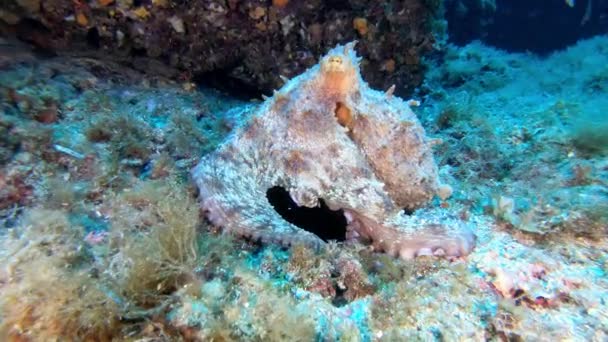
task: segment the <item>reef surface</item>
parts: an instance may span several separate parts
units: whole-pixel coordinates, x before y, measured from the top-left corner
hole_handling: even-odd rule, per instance
[[[442,340],[502,341],[509,340],[607,340],[608,307],[608,120],[604,112],[608,105],[608,37],[602,35],[546,57],[509,53],[475,43],[462,47],[448,46],[443,57],[430,65],[416,107],[401,106],[399,118],[415,123],[410,127],[445,142],[433,147],[437,168],[415,168],[430,173],[433,186],[409,206],[406,230],[458,219],[475,228],[476,246],[466,257],[442,258],[427,255],[405,260],[374,250],[353,235],[338,243],[331,236],[320,251],[300,243],[286,249],[277,243],[260,243],[222,233],[202,217],[190,171],[203,159],[222,161],[214,151],[228,150],[258,118],[267,116],[272,102],[242,102],[210,90],[177,83],[161,75],[143,74],[105,60],[59,57],[43,58],[0,39],[0,341],[133,340],[174,341],[338,340],[349,341]],[[345,100],[350,112],[332,105],[319,127],[333,127],[335,136],[354,147],[354,128],[349,123],[361,108]],[[376,175],[375,166],[363,152],[353,154],[373,177],[386,184],[385,192],[398,211],[402,204],[388,182]],[[392,222],[390,210],[354,208],[389,226]],[[357,103],[376,99],[402,103],[382,92],[369,91]],[[434,196],[444,182],[453,187],[452,196]],[[289,200],[292,184],[286,180],[271,185],[282,185]],[[294,236],[318,239],[300,228]],[[260,190],[257,203],[265,203],[267,194]],[[249,140],[253,151],[263,151],[254,140]],[[406,183],[419,190],[417,182]],[[375,203],[380,209],[392,206]]]
[[[14,34],[44,50],[63,55],[95,57],[118,62],[152,75],[162,74],[175,80],[199,81],[220,88],[242,93],[246,90],[251,94],[270,91],[282,84],[280,76],[293,77],[316,63],[319,57],[336,44],[358,39],[363,57],[362,69],[366,80],[376,87],[384,88],[396,83],[398,94],[409,94],[422,82],[425,70],[422,58],[435,50],[436,32],[440,37],[446,25],[439,20],[441,16],[440,2],[419,0],[382,2],[367,0],[333,1],[303,0],[297,1],[227,0],[186,1],[172,0],[116,0],[84,1],[62,0],[49,1],[31,0],[6,0],[0,11],[0,34],[8,35]]]

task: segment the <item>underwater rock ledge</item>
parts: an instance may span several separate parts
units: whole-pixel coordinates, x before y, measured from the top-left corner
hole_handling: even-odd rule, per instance
[[[259,92],[268,92],[282,84],[280,75],[292,77],[312,66],[323,53],[336,44],[359,39],[364,59],[362,69],[367,82],[382,89],[395,83],[403,94],[408,94],[421,84],[426,70],[421,58],[436,50],[435,41],[441,41],[445,25],[440,21],[441,13],[440,2],[420,0],[384,2],[365,0],[337,1],[270,1],[248,0],[177,1],[173,0],[151,1],[82,1],[65,0],[45,1],[36,0],[28,1],[6,0],[0,11],[0,35],[17,37],[43,50],[74,56],[85,56],[107,61],[112,60],[139,70],[151,76],[161,75],[183,81],[201,82],[247,98],[258,97]]]
[[[413,210],[420,207],[439,194],[443,197],[450,191],[449,186],[441,184],[431,149],[439,141],[428,138],[408,103],[393,95],[393,86],[385,93],[370,89],[360,74],[359,59],[353,50],[354,44],[338,45],[322,58],[319,64],[288,82],[257,108],[218,150],[204,157],[191,173],[200,191],[201,206],[212,223],[231,233],[267,243],[324,245],[319,237],[284,220],[266,199],[268,189],[279,186],[285,189],[298,206],[317,207],[321,199],[332,210],[343,210],[347,222],[346,239],[371,243],[375,250],[408,259],[421,255],[456,257],[468,254],[475,245],[475,236],[465,222],[455,217],[442,217],[435,223],[428,217],[408,216],[403,209]]]

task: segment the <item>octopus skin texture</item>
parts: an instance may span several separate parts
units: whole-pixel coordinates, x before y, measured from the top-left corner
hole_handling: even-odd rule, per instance
[[[321,198],[331,210],[341,209],[347,221],[346,237],[368,243],[376,250],[406,259],[422,255],[457,257],[467,255],[475,246],[475,237],[467,223],[447,215],[431,218],[415,215],[407,215],[404,209],[411,211],[422,206],[435,196],[442,186],[438,178],[438,170],[432,155],[432,146],[438,142],[425,136],[424,130],[407,102],[391,94],[393,89],[383,92],[371,90],[360,75],[359,60],[354,50],[354,42],[344,46],[339,45],[321,58],[320,63],[291,80],[257,107],[216,151],[205,156],[192,171],[192,177],[199,189],[201,207],[212,224],[221,227],[226,232],[264,242],[288,245],[300,243],[321,247],[325,242],[317,236],[288,222],[280,216],[266,198],[268,189],[278,186],[283,187],[298,206],[317,207]]]

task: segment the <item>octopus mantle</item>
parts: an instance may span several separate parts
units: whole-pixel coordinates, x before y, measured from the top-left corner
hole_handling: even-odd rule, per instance
[[[266,199],[267,189],[277,186],[284,187],[299,206],[316,207],[322,198],[331,210],[342,209],[347,221],[347,237],[371,243],[375,249],[407,259],[420,255],[464,256],[470,252],[476,242],[473,234],[460,220],[444,217],[430,224],[424,217],[406,215],[403,209],[417,209],[435,196],[441,187],[431,149],[436,141],[428,138],[408,103],[392,95],[392,88],[383,93],[370,89],[360,76],[359,59],[353,50],[354,44],[335,47],[315,66],[288,82],[257,108],[254,112],[217,151],[204,157],[191,173],[200,191],[201,205],[210,221],[228,232],[258,240],[289,245],[297,243],[320,245],[324,243],[320,238],[285,221]]]

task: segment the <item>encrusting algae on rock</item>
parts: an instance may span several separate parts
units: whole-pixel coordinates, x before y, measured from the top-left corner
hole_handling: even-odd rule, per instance
[[[422,255],[455,257],[467,255],[475,245],[475,235],[461,218],[444,216],[437,222],[429,222],[428,218],[405,214],[404,208],[410,211],[422,206],[446,187],[438,180],[438,171],[431,150],[436,141],[428,138],[408,103],[392,95],[392,89],[384,93],[370,89],[360,75],[359,59],[353,50],[354,43],[333,48],[316,66],[288,82],[270,98],[266,99],[217,151],[204,157],[191,173],[200,191],[201,204],[209,220],[227,232],[257,240],[288,245],[299,243],[320,246],[324,243],[321,238],[284,220],[266,199],[267,191],[275,187],[283,187],[297,205],[312,208],[324,203],[332,210],[342,210],[347,222],[345,237],[369,243],[377,250],[406,259]]]

